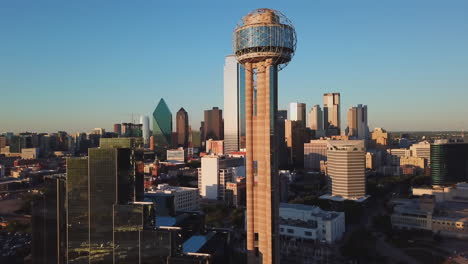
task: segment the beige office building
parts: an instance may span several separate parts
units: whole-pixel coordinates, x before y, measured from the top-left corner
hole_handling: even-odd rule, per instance
[[[356,200],[366,195],[365,188],[365,156],[366,154],[364,142],[363,140],[343,140],[341,141],[329,141],[327,148],[327,164],[328,174],[331,179],[332,187],[332,196],[340,196],[346,199]]]
[[[371,133],[372,145],[377,148],[383,149],[387,147],[388,145],[388,141],[389,135],[386,130],[385,130],[382,128],[375,128]]]
[[[323,97],[324,111],[323,109],[324,129],[328,131],[329,131],[333,128],[337,128],[338,132],[340,131],[340,93],[326,93]]]
[[[430,163],[430,143],[427,141],[423,141],[416,144],[412,144],[414,145],[410,146],[411,154],[412,156],[426,159],[428,164]]]
[[[320,168],[320,162],[322,161],[326,161],[327,159],[327,152],[328,140],[324,140],[320,139],[321,140],[310,140],[310,142],[306,143],[304,143],[304,168],[309,169],[319,170]]]

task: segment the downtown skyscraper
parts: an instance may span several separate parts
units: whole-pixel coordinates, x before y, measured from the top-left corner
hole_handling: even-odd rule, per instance
[[[209,139],[217,140],[221,140],[224,138],[223,133],[224,135],[223,122],[223,111],[217,107],[213,107],[212,109],[204,111],[203,132],[203,137],[204,135],[203,141],[205,141]]]
[[[299,121],[299,122],[302,126],[304,129],[306,126],[306,105],[305,103],[293,102],[291,103],[290,104],[290,111],[289,115],[290,115],[289,119],[293,121]]]
[[[367,113],[367,106],[359,104],[355,107],[350,107],[348,110],[348,120],[347,135],[354,138],[358,139],[365,140],[369,138],[369,133]]]
[[[311,130],[315,132],[315,137],[319,137],[324,136],[323,119],[323,113],[319,105],[315,105],[309,110],[308,114],[307,123],[307,127]]]
[[[140,245],[141,235],[144,226],[152,220],[150,216],[152,208],[151,204],[141,202],[143,198],[143,185],[142,152],[137,150],[142,148],[141,139],[135,138],[101,138],[100,148],[89,148],[88,157],[67,159],[66,204],[67,234],[66,253],[67,263],[138,263],[142,250]]]
[[[341,123],[340,114],[340,93],[326,93],[323,97],[324,111],[323,109],[324,128],[328,136],[335,135],[340,135],[340,121]]]
[[[224,74],[224,142],[225,152],[228,153],[245,149],[245,72],[243,66],[238,63],[234,55],[229,55],[225,57]]]
[[[149,118],[148,116],[144,115],[145,116],[140,116],[140,123],[142,126],[142,135],[144,142],[145,147],[148,147],[149,145],[150,135]]]
[[[171,146],[172,129],[172,115],[164,99],[162,97],[153,113],[153,136],[154,144],[156,148],[161,149],[167,148]]]
[[[177,140],[177,144],[185,148],[188,147],[189,137],[189,125],[188,114],[183,107],[181,108],[180,108],[176,115],[176,126]]]

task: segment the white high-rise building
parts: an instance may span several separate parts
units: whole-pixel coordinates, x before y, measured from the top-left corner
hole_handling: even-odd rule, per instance
[[[140,124],[142,124],[142,134],[144,142],[145,147],[147,147],[149,146],[150,134],[149,121],[149,117],[147,116],[140,116]]]
[[[231,182],[238,177],[245,177],[245,162],[244,158],[222,158],[221,156],[213,155],[206,155],[201,160],[201,168],[198,169],[198,187],[201,197],[207,199],[223,199],[225,194],[225,186],[227,182]]]
[[[332,196],[338,196],[344,199],[357,200],[366,196],[365,185],[365,158],[366,152],[364,142],[363,140],[329,140],[327,148],[327,164],[328,176],[331,178]]]
[[[238,64],[235,55],[228,55],[225,60],[224,71],[224,143],[225,153],[235,152],[245,148],[245,90],[241,85],[246,82],[243,82],[245,71],[242,70],[242,66]]]
[[[412,144],[414,145],[410,146],[411,154],[412,156],[416,157],[425,158],[427,161],[429,165],[430,162],[430,143],[427,141],[423,141],[416,144]]]
[[[299,121],[302,123],[303,127],[306,127],[306,105],[305,103],[293,102],[291,103],[290,104],[290,115],[289,119],[293,121]]]

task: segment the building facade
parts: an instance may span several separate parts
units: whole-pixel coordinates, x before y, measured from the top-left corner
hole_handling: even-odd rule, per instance
[[[184,108],[180,108],[176,115],[176,125],[177,141],[177,145],[185,148],[188,147],[189,139],[189,123],[188,114],[185,110]]]
[[[290,104],[290,117],[289,119],[293,121],[299,121],[305,129],[306,125],[306,105],[305,103],[293,102],[291,103]]]
[[[322,161],[326,161],[327,159],[327,152],[328,140],[325,140],[321,139],[319,140],[310,140],[310,142],[306,143],[304,143],[304,168],[309,169],[320,170],[320,162]]]
[[[430,153],[431,175],[433,185],[452,185],[460,182],[464,182],[468,181],[468,143],[450,140],[436,140],[430,147]]]
[[[238,151],[245,148],[245,72],[243,66],[238,63],[236,58],[233,54],[225,57],[224,72],[224,131],[225,149],[227,153]]]
[[[350,107],[348,111],[348,122],[347,135],[356,139],[365,140],[369,138],[369,131],[367,117],[367,106],[359,104],[355,107]]]
[[[223,117],[222,110],[217,107],[213,107],[212,109],[204,111],[203,134],[204,138],[203,139],[203,141],[209,140],[207,139],[221,140],[224,138]]]
[[[315,137],[321,137],[325,136],[323,125],[323,113],[319,105],[315,105],[309,110],[308,114],[307,123],[307,127],[312,130],[315,131]]]
[[[345,217],[344,212],[325,211],[316,206],[298,204],[280,203],[280,235],[285,236],[308,240],[316,240],[325,242],[331,244],[342,238],[345,231]]]
[[[326,93],[323,97],[324,111],[323,109],[324,128],[326,131],[328,136],[335,135],[340,135],[341,120],[340,117],[340,93]]]
[[[365,185],[365,156],[366,152],[363,140],[337,140],[328,142],[327,159],[327,168],[329,177],[331,178],[332,196],[340,196],[346,199],[355,200],[366,196]]]
[[[153,142],[157,148],[167,148],[171,146],[172,126],[172,115],[164,99],[162,97],[153,113]]]
[[[140,116],[140,123],[142,126],[142,135],[145,147],[149,147],[150,141],[150,132],[149,121],[149,117],[147,116]]]

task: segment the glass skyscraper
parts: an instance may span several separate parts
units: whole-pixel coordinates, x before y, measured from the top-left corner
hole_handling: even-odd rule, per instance
[[[468,181],[468,143],[451,141],[449,140],[436,140],[430,147],[430,156],[431,172],[432,184],[438,186],[451,185],[460,182]]]
[[[172,126],[172,115],[166,103],[162,97],[153,113],[153,134],[154,142],[155,146],[162,148],[166,148],[171,146]]]
[[[245,72],[243,66],[238,63],[234,55],[228,55],[225,60],[224,71],[224,145],[226,153],[237,151],[241,149],[245,149]]]
[[[35,197],[32,204],[32,264],[65,263],[66,226],[65,215],[65,179],[63,175],[55,175],[53,176],[46,176],[44,180],[45,187],[42,195]]]
[[[114,138],[101,140],[101,147],[88,149],[88,158],[68,158],[67,163],[67,203],[68,239],[67,254],[69,263],[139,263],[133,260],[138,259],[140,250],[139,245],[140,232],[144,227],[143,221],[145,221],[144,212],[153,211],[145,209],[149,204],[140,202],[143,198],[143,180],[142,151],[136,147],[142,145],[142,138]]]

